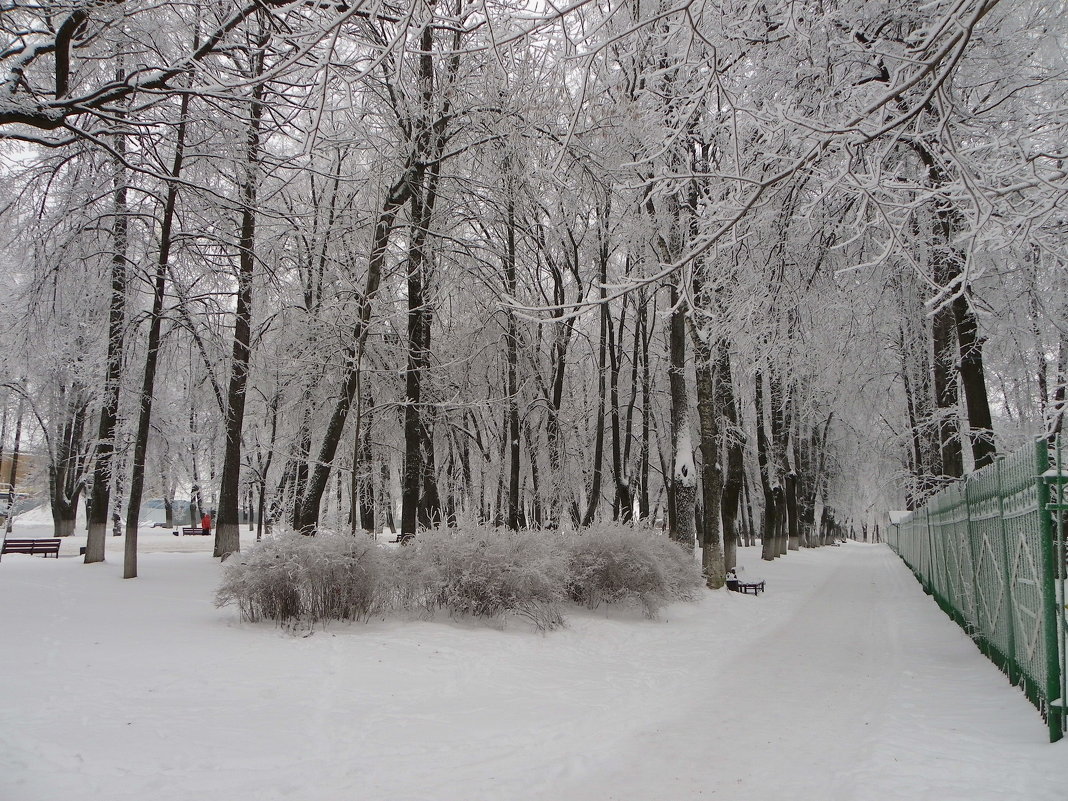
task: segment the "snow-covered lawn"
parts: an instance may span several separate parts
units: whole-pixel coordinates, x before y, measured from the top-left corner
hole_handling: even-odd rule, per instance
[[[769,591],[757,597],[715,592],[696,604],[668,606],[658,622],[619,612],[568,610],[568,628],[542,636],[517,619],[502,629],[467,622],[391,620],[331,627],[303,637],[266,624],[242,624],[233,609],[216,610],[211,600],[221,572],[206,538],[175,538],[159,529],[143,533],[139,580],[121,581],[121,539],[109,540],[108,563],[84,567],[76,556],[79,540],[65,541],[60,560],[5,555],[0,569],[0,798],[4,801],[368,801],[583,800],[882,801],[1041,801],[1068,798],[1068,744],[1048,745],[1041,717],[926,596],[898,559],[882,546],[853,545],[796,553],[765,566],[753,548],[742,552],[747,577],[766,577]]]

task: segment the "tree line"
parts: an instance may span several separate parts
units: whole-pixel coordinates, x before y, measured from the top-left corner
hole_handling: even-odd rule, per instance
[[[41,456],[57,535],[71,535],[80,502],[88,507],[87,563],[102,560],[110,515],[125,513],[125,576],[136,576],[137,524],[145,494],[216,512],[216,556],[238,551],[241,519],[303,531],[392,529],[405,539],[428,527],[474,524],[520,529],[583,527],[604,519],[660,525],[688,548],[700,542],[708,583],[718,587],[739,543],[761,537],[764,559],[827,541],[891,504],[911,506],[1021,437],[1060,430],[1065,397],[1064,212],[1063,21],[1043,2],[827,3],[587,3],[552,11],[518,5],[416,0],[409,3],[68,3],[4,10],[0,116],[5,198],[3,448],[33,447]]]

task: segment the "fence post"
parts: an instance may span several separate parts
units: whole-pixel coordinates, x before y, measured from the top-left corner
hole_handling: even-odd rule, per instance
[[[925,518],[925,524],[927,535],[927,548],[929,557],[927,561],[929,570],[929,573],[923,577],[928,590],[931,594],[935,595],[937,600],[941,597],[936,588],[934,580],[935,564],[935,544],[934,530],[931,521],[931,514],[930,512],[933,499],[928,499],[924,506]]]
[[[1059,699],[1060,685],[1060,670],[1054,578],[1052,507],[1047,473],[1050,467],[1048,445],[1045,439],[1038,439],[1036,443],[1036,475],[1040,528],[1040,541],[1042,572],[1042,609],[1044,644],[1046,656],[1046,682],[1047,721],[1049,729],[1050,742],[1056,742],[1063,736],[1061,707],[1055,707],[1053,702],[1060,700],[1060,704],[1065,704],[1064,699]]]
[[[1017,660],[1015,632],[1015,610],[1010,563],[1011,556],[1008,541],[1008,535],[1005,518],[1005,496],[1003,474],[1004,456],[999,454],[996,458],[997,493],[998,498],[999,533],[1002,547],[1002,578],[1005,596],[1003,601],[1006,605],[1008,625],[1007,638],[1006,670],[1011,684],[1015,685],[1019,679],[1019,666]]]
[[[1062,457],[1063,439],[1058,435],[1053,442],[1055,450],[1054,466],[1056,476],[1054,480],[1057,491],[1053,504],[1056,514],[1056,524],[1052,529],[1055,536],[1051,544],[1053,563],[1054,626],[1057,631],[1058,651],[1058,678],[1059,684],[1057,696],[1050,704],[1050,715],[1056,714],[1060,722],[1060,733],[1062,737],[1068,725],[1068,661],[1066,657],[1066,640],[1068,636],[1068,595],[1065,590],[1065,574],[1068,568],[1065,552],[1065,535],[1064,520],[1068,505],[1065,491],[1067,481]]]
[[[969,634],[977,641],[977,645],[984,654],[989,657],[989,645],[986,637],[983,633],[982,618],[980,605],[979,568],[977,564],[973,539],[974,531],[972,520],[972,504],[971,499],[974,483],[970,475],[963,479],[963,499],[965,518],[965,536],[970,565],[971,589],[972,601],[973,629]]]

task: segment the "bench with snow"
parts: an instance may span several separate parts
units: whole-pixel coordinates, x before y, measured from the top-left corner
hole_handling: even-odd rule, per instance
[[[727,585],[728,589],[745,594],[750,593],[756,595],[765,590],[765,580],[749,582],[745,582],[737,580],[727,580]]]
[[[739,578],[736,572],[733,569],[727,572],[726,579],[726,585],[728,590],[745,594],[751,593],[756,595],[765,590],[765,580],[758,580],[746,581]]]
[[[50,555],[57,558],[60,546],[60,539],[6,539],[3,544],[2,554],[17,553],[33,555],[40,554],[47,558]]]
[[[181,529],[181,536],[192,535],[210,535],[210,529],[206,529],[199,527],[185,527]],[[173,531],[173,536],[179,536],[179,531]]]

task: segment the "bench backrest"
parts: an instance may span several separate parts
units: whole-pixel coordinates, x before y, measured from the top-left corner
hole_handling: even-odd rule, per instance
[[[60,539],[57,538],[53,539],[6,539],[3,544],[2,552],[19,553],[31,553],[53,551],[58,551],[60,544]]]
[[[4,541],[4,545],[21,546],[41,545],[48,546],[56,545],[60,544],[60,538],[55,538],[53,539],[8,539]]]

